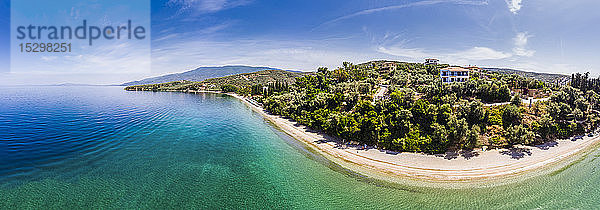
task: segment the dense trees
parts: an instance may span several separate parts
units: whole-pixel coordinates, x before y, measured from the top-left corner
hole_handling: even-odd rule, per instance
[[[221,91],[226,92],[237,92],[238,90],[239,89],[235,86],[230,84],[226,84],[221,86]]]
[[[260,95],[269,96],[274,94],[275,93],[285,92],[289,90],[289,84],[284,82],[276,81],[277,82],[266,84],[268,85],[259,84],[255,84],[250,87],[250,94],[253,95]]]
[[[474,72],[469,81],[461,83],[442,84],[439,75],[439,69],[448,65],[428,65],[397,62],[392,66],[384,66],[382,61],[356,65],[346,62],[336,69],[319,68],[317,72],[298,77],[291,83],[286,80],[260,80],[271,82],[255,83],[245,86],[238,86],[225,84],[220,86],[224,92],[237,92],[243,94],[249,94],[261,103],[266,110],[273,114],[285,116],[311,128],[325,132],[346,141],[352,141],[376,146],[389,150],[435,153],[458,149],[470,149],[484,145],[500,147],[522,144],[530,144],[560,138],[566,138],[587,132],[597,127],[599,122],[600,95],[597,80],[588,78],[588,74],[582,75],[575,74],[570,86],[548,86],[543,82],[513,74],[503,74],[485,71]],[[547,101],[538,102],[531,106],[522,106],[520,94],[524,94],[533,89],[546,93],[554,91],[551,98]],[[376,100],[373,96],[377,90],[388,88],[387,98]],[[167,85],[178,88],[189,87],[189,83],[175,83]],[[485,103],[509,102],[499,106],[490,106]],[[149,86],[156,90],[159,86]],[[511,90],[517,93],[511,94]]]
[[[571,78],[571,82],[570,85],[584,92],[591,90],[596,92],[600,92],[600,78],[590,78],[589,76],[589,72],[587,72],[583,74],[579,73],[572,74]]]
[[[238,90],[236,92],[243,95],[252,94],[252,87],[255,86],[271,86],[269,85],[277,86],[281,88],[287,88],[292,83],[296,81],[296,78],[315,73],[304,73],[281,70],[264,70],[255,72],[239,74],[216,78],[212,78],[201,81],[175,81],[166,83],[131,86],[124,88],[127,90],[162,91],[190,91],[203,90],[220,91],[222,86],[226,84],[235,86]]]
[[[442,86],[438,85],[437,86],[433,85],[425,87],[421,86],[422,92],[425,93],[427,98],[434,101],[443,100],[439,97],[449,96],[453,96],[452,95],[458,99],[472,99],[476,98],[484,102],[492,103],[499,102],[507,102],[510,98],[510,90],[507,85],[498,81],[492,82],[475,78],[463,83],[457,83],[447,84]]]
[[[564,86],[561,90],[554,93],[542,113],[545,114],[540,123],[541,134],[545,136],[560,138],[566,138],[576,134],[580,134],[596,128],[598,125],[598,111],[594,108],[598,108],[598,99],[599,95],[592,90],[588,90],[585,94],[581,90],[572,86]],[[576,81],[574,82],[585,83],[581,81]]]
[[[541,89],[546,87],[543,82],[514,75],[505,75],[487,72],[478,73],[468,81],[463,83],[441,84],[438,75],[438,68],[444,66],[425,66],[421,64],[397,63],[395,70],[381,70],[377,64],[355,65],[346,62],[341,67],[331,71],[320,67],[316,74],[298,78],[287,92],[262,98],[265,108],[273,113],[290,117],[300,123],[341,138],[393,150],[434,153],[443,152],[449,149],[471,149],[481,145],[500,146],[509,146],[517,144],[528,144],[556,138],[564,138],[590,129],[600,121],[594,113],[591,119],[592,107],[598,107],[600,96],[590,89],[585,95],[578,88],[564,87],[556,92],[549,101],[537,103],[531,108],[522,106],[519,93],[511,96],[510,88],[519,89]],[[390,93],[388,100],[373,100],[372,96],[380,84],[388,84]],[[485,107],[483,102],[490,103],[511,101],[508,105]]]
[[[507,130],[506,134],[508,142],[510,145],[521,144],[528,144],[534,141],[534,133],[526,128],[521,124],[518,125],[514,125],[509,127]]]

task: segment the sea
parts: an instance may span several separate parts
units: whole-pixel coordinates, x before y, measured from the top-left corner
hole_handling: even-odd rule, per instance
[[[529,209],[600,208],[600,152],[595,148],[582,158],[564,167],[552,172],[500,186],[462,189],[450,189],[415,185],[407,186],[370,179],[343,168],[316,154],[272,125],[260,115],[237,99],[223,94],[207,93],[192,94],[173,92],[127,92],[122,87],[102,86],[2,86],[0,90],[0,209],[240,209]]]

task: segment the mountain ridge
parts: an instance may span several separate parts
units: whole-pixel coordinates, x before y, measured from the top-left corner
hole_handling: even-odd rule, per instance
[[[140,80],[128,82],[121,84],[121,86],[130,86],[137,85],[154,84],[161,83],[184,80],[191,81],[202,81],[207,79],[227,76],[239,74],[256,72],[266,70],[282,70],[277,68],[265,67],[259,67],[240,65],[226,65],[228,66],[204,67],[199,67],[195,69],[179,73],[167,74],[165,75],[147,78]]]
[[[567,75],[558,73],[550,73],[531,71],[515,69],[510,68],[490,67],[483,67],[482,69],[494,72],[510,74],[516,74],[527,77],[534,78],[541,81],[546,82],[552,83],[557,82],[565,82],[569,80],[571,75]]]

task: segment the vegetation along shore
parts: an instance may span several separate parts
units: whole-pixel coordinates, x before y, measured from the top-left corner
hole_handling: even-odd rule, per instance
[[[355,170],[375,171],[383,178],[387,174],[433,181],[464,181],[512,175],[554,164],[560,160],[572,157],[596,143],[595,131],[599,123],[600,80],[589,78],[588,74],[575,74],[570,77],[553,75],[550,80],[473,67],[452,67],[447,64],[429,64],[382,61],[374,61],[356,65],[347,62],[335,69],[319,68],[316,72],[304,73],[275,70],[269,70],[204,80],[200,82],[178,81],[158,84],[130,86],[125,90],[164,91],[218,91],[234,93],[292,136],[304,142],[342,165]],[[469,72],[458,81],[449,81],[444,75],[444,70]]]

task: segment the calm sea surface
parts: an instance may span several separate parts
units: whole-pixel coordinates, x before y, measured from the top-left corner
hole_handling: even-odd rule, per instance
[[[273,128],[259,115],[234,98],[218,94],[197,94],[138,92],[126,92],[120,87],[0,87],[0,209],[12,208],[61,209],[82,208],[233,208],[244,209],[271,208],[284,209],[295,208],[340,209],[363,208],[369,209],[392,208],[464,209],[485,208],[513,209],[554,208],[600,208],[600,167],[599,151],[594,151],[574,164],[554,173],[503,186],[468,190],[454,190],[388,185],[368,180],[352,174],[307,151],[300,144]]]

